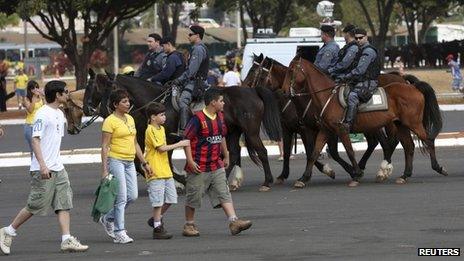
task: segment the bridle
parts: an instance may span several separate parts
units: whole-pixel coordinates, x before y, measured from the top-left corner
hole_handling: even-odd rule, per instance
[[[267,74],[266,77],[266,81],[269,79],[270,75],[270,70],[272,69],[272,65],[271,63],[271,68],[267,69],[268,68],[263,67],[263,64],[265,59],[264,59],[259,63],[253,60],[253,64],[256,65],[258,65],[258,67],[255,72],[253,77],[253,81],[251,86],[252,88],[256,87],[259,82],[259,80],[263,71]]]
[[[340,84],[336,84],[333,86],[328,87],[323,89],[311,92],[303,92],[297,93],[294,88],[295,84],[295,74],[293,69],[291,72],[290,85],[289,90],[290,88],[290,96],[292,99],[296,97],[309,96],[326,91],[331,90],[331,94],[330,96],[324,105],[319,115],[319,119],[321,119],[328,105],[333,98],[337,92],[341,85]],[[297,70],[301,71],[303,73],[304,77],[304,81],[307,85],[311,85],[308,81],[309,79],[308,75],[304,69],[301,65],[301,62],[302,58],[300,57],[297,64],[295,65]],[[304,117],[309,109],[312,100],[311,97],[304,111],[302,116]]]

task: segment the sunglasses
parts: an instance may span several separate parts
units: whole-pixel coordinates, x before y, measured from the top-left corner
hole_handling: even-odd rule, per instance
[[[70,92],[67,90],[63,90],[65,91],[61,92],[61,94],[68,94]]]
[[[193,33],[189,33],[188,36],[190,37],[197,34]]]
[[[366,36],[363,36],[359,37],[355,37],[355,40],[360,40],[364,38]]]

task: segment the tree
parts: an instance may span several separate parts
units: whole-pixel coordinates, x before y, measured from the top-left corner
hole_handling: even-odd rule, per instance
[[[377,47],[378,52],[382,65],[384,59],[385,45],[386,37],[389,30],[391,18],[394,9],[394,5],[396,0],[357,0],[372,36],[373,45]],[[370,5],[375,5],[375,10],[373,13],[369,6]]]
[[[17,25],[19,22],[19,18],[17,14],[15,14],[15,8],[17,4],[18,0],[0,0],[0,29],[4,28],[8,25]]]
[[[176,42],[177,34],[177,29],[179,25],[179,16],[182,9],[182,0],[161,0],[158,9],[158,15],[161,27],[161,31],[163,36],[171,36]],[[172,23],[169,22],[169,18],[172,18]]]
[[[453,10],[459,6],[464,3],[464,1],[448,0],[398,0],[401,7],[402,15],[406,24],[408,31],[408,42],[419,44],[425,42],[425,38],[427,31],[434,20],[441,17],[446,17],[451,10]],[[418,33],[418,42],[416,41],[415,36],[415,22],[419,22],[422,24],[420,29]]]
[[[87,81],[87,73],[89,66],[91,57],[95,50],[102,48],[105,40],[112,31],[114,27],[124,20],[132,18],[153,5],[154,0],[134,0],[130,1],[118,0],[19,0],[16,9],[20,16],[28,22],[45,38],[60,44],[64,52],[74,66],[77,85],[78,89],[83,88]],[[76,22],[82,21],[83,27],[82,35],[78,35]],[[38,16],[43,24],[37,23],[37,20],[32,20],[32,16]]]

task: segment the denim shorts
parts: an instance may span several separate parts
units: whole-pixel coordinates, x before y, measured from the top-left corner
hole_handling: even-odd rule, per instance
[[[148,189],[149,197],[152,207],[160,207],[164,204],[177,204],[177,193],[173,177],[168,179],[158,179],[152,180],[148,182]]]
[[[15,91],[16,95],[23,97],[27,96],[26,95],[26,90],[24,89],[16,89]]]

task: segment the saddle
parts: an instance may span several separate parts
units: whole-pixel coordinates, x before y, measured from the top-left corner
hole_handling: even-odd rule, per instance
[[[368,102],[362,103],[359,104],[358,108],[358,112],[364,112],[379,111],[388,110],[388,102],[386,93],[384,88],[380,87],[378,87],[373,94],[371,98]],[[340,86],[339,96],[338,94],[339,101],[342,107],[345,108],[347,107],[347,100],[350,90],[349,86],[345,85]]]
[[[201,110],[205,107],[203,96],[199,96],[201,97],[195,97],[190,104],[190,110],[194,113]],[[181,91],[180,93],[177,89],[176,91],[173,91],[171,97],[171,102],[176,112],[179,112],[180,108],[178,104],[179,104],[179,102]]]

